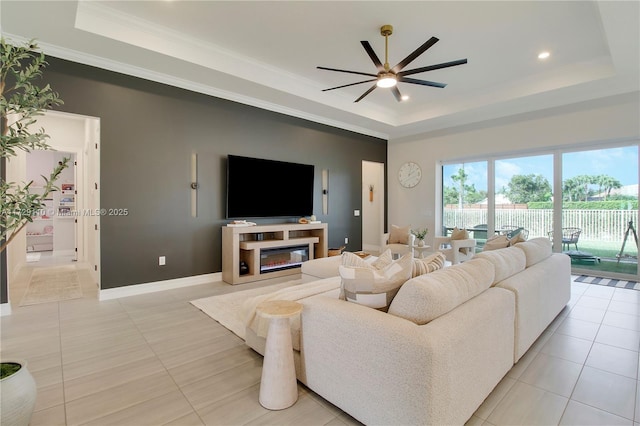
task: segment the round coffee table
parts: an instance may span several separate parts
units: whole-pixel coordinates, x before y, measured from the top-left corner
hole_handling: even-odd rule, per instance
[[[289,318],[298,314],[302,311],[302,304],[292,301],[266,301],[259,304],[256,308],[256,314],[269,319],[269,325],[266,342],[261,380],[259,401],[262,406],[271,410],[278,410],[288,408],[296,402],[298,397],[298,391],[292,344]]]

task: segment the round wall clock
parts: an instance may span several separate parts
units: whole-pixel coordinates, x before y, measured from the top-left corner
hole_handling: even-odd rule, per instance
[[[398,174],[398,178],[401,185],[406,188],[413,188],[420,182],[421,178],[421,168],[417,163],[413,162],[405,162],[400,168]]]

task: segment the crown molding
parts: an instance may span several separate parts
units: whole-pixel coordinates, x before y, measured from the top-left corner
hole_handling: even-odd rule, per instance
[[[390,139],[389,134],[375,131],[364,127],[352,125],[341,121],[331,119],[274,103],[199,83],[143,68],[108,59],[98,56],[65,48],[55,45],[38,41],[39,48],[47,55],[74,62],[124,74],[196,92],[282,114],[349,131],[386,140]],[[4,34],[3,36],[16,42],[28,42],[29,40],[23,37],[11,34]]]

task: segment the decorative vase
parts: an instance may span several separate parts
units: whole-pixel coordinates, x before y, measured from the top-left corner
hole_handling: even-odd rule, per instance
[[[35,380],[27,368],[27,363],[23,360],[18,361],[3,361],[3,364],[10,363],[21,364],[21,368],[13,374],[0,380],[0,405],[2,408],[0,411],[0,424],[8,426],[28,426],[35,406],[37,391]]]
[[[417,245],[419,246],[417,247],[423,247],[425,243],[423,239],[418,239]]]

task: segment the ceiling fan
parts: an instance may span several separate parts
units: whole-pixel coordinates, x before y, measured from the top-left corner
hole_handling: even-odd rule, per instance
[[[397,86],[399,82],[415,84],[440,88],[444,88],[447,84],[430,81],[411,78],[406,76],[410,75],[465,64],[467,63],[467,59],[464,59],[402,71],[405,67],[437,42],[440,40],[436,37],[432,37],[392,68],[388,64],[388,38],[393,32],[393,27],[390,25],[385,25],[380,28],[381,35],[385,37],[385,62],[383,65],[367,40],[360,42],[378,70],[377,74],[323,67],[318,66],[319,69],[361,75],[373,77],[375,78],[321,90],[325,91],[333,90],[369,82],[377,82],[353,102],[358,102],[378,87],[385,88],[390,88],[397,101],[403,101],[402,96]]]

